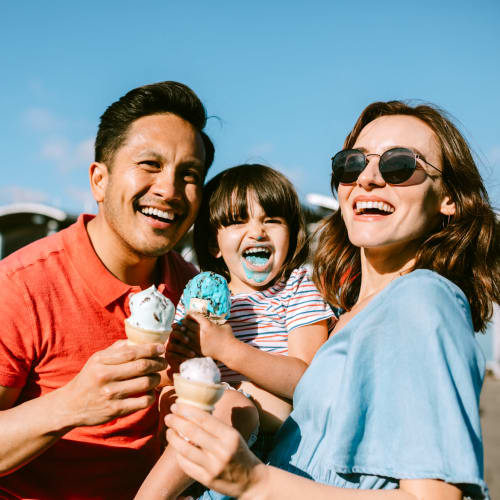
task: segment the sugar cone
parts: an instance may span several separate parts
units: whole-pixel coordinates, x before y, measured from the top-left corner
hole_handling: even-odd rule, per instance
[[[164,344],[168,340],[171,330],[163,331],[156,331],[143,329],[139,327],[132,325],[125,319],[125,330],[129,343],[134,344],[156,343],[160,343]]]
[[[178,397],[177,401],[183,403],[190,404],[201,409],[209,412],[213,411],[215,403],[220,399],[225,389],[224,385],[220,384],[211,384],[187,379],[176,372],[174,375],[174,386]]]
[[[212,321],[212,322],[220,325],[224,324],[227,320],[225,316],[217,316],[212,314],[208,312],[208,308],[209,302],[208,300],[194,297],[190,299],[188,311],[186,312],[194,312],[202,314]]]

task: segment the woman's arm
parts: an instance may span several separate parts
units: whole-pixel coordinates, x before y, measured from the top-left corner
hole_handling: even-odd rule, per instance
[[[391,500],[458,500],[462,498],[462,493],[457,487],[437,480],[426,479],[412,480],[401,480],[399,490],[366,490],[344,489],[318,483],[262,463],[250,451],[237,431],[208,414],[187,405],[176,404],[172,408],[173,413],[167,417],[166,422],[169,427],[167,435],[169,442],[176,451],[179,465],[192,478],[224,494],[244,500],[269,500],[273,499],[298,500],[305,498],[323,499],[354,500],[386,499]]]

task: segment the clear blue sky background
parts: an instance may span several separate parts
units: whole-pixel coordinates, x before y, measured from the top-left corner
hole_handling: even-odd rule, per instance
[[[409,97],[434,102],[449,111],[458,121],[476,153],[483,177],[495,206],[500,206],[500,4],[499,0],[369,1],[220,0],[66,1],[57,0],[16,2],[3,0],[0,11],[0,87],[2,175],[0,179],[0,204],[16,201],[36,201],[51,204],[75,213],[94,210],[88,187],[87,172],[98,120],[105,107],[135,86],[162,80],[178,80],[191,86],[203,100],[210,115],[219,117],[211,120],[208,129],[216,144],[216,158],[211,174],[239,163],[258,160],[279,168],[294,181],[302,198],[309,192],[329,194],[329,156],[341,148],[344,137],[360,112],[370,101]]]

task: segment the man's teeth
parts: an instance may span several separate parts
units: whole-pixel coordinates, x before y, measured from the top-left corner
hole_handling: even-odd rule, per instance
[[[151,215],[165,219],[173,220],[175,216],[174,212],[172,211],[165,211],[150,207],[143,207],[139,210],[145,215]]]
[[[379,211],[389,213],[393,213],[395,209],[391,206],[385,203],[376,201],[356,201],[356,212],[360,213],[368,209],[375,209]]]

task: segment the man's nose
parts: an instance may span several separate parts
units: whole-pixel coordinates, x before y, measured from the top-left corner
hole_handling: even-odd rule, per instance
[[[165,168],[162,171],[157,173],[151,188],[151,193],[166,200],[182,199],[182,188],[180,180],[173,169]]]
[[[367,164],[363,171],[359,175],[357,180],[357,184],[362,187],[367,188],[375,186],[381,186],[385,185],[385,181],[380,173],[379,164],[380,157],[377,155],[368,155],[367,158]]]

